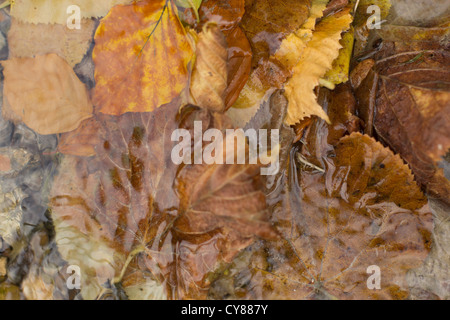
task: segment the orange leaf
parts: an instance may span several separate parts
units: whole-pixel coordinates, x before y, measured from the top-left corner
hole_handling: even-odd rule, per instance
[[[184,30],[177,16],[177,10],[170,1],[162,0],[148,0],[128,5],[114,7],[102,21],[96,32],[93,58],[95,65],[95,78],[97,86],[94,91],[94,103],[100,112],[113,115],[118,115],[128,112],[146,112],[151,111],[179,96],[188,84],[189,77],[188,70],[188,65],[194,53]]]

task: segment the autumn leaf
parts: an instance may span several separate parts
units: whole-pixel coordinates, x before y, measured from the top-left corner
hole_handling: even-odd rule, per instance
[[[190,23],[196,30],[201,31],[205,25],[212,22],[216,23],[224,34],[228,45],[228,58],[227,73],[228,83],[225,95],[225,109],[228,110],[238,98],[239,94],[247,81],[251,71],[252,53],[249,41],[239,25],[245,10],[244,8],[245,0],[204,0],[199,11],[200,22],[192,21]]]
[[[52,24],[56,23],[65,25],[72,12],[67,9],[74,5],[79,7],[80,11],[80,16],[84,18],[101,17],[106,15],[113,6],[121,4],[129,4],[134,0],[104,0],[100,1],[82,0],[14,0],[11,9],[11,15],[23,22],[38,24],[36,23]]]
[[[93,53],[93,59],[95,63],[95,75],[96,85],[93,99],[98,111],[109,115],[118,115],[128,112],[148,112],[170,102],[179,96],[188,85],[189,77],[188,66],[193,56],[192,48],[186,33],[177,16],[177,10],[171,1],[162,0],[154,1],[147,0],[124,6],[115,6],[101,22],[95,34],[95,47]],[[122,21],[119,25],[117,19]]]
[[[229,262],[240,249],[250,244],[256,235],[271,235],[272,231],[264,220],[266,214],[264,196],[258,183],[260,165],[195,165],[178,167],[171,159],[172,150],[175,145],[170,138],[178,125],[175,120],[180,104],[172,103],[149,113],[128,113],[118,117],[102,115],[98,116],[105,133],[96,149],[97,156],[88,158],[65,157],[53,186],[51,208],[56,230],[56,242],[63,257],[69,264],[79,265],[84,274],[81,292],[84,299],[98,298],[115,288],[122,288],[128,297],[133,299],[150,298],[199,298],[204,297],[214,270],[222,263]],[[230,126],[225,116],[189,107],[179,120],[181,127],[191,131],[195,120],[202,121],[204,130],[213,127],[223,131]]]
[[[227,36],[235,29],[236,29],[241,21],[245,11],[245,0],[203,0],[202,4],[199,10],[200,22],[198,26],[199,30],[207,23],[213,22],[217,23],[222,31]]]
[[[313,31],[315,27],[317,19],[321,18],[327,4],[328,0],[313,0],[309,11],[309,15],[306,20],[278,42],[269,42],[280,46],[276,50],[275,54],[268,59],[262,59],[260,64],[251,72],[249,80],[243,88],[238,99],[228,113],[233,119],[241,119],[240,124],[244,125],[252,118],[274,89],[281,89],[287,80],[292,74],[293,69],[300,59],[307,43],[311,40]],[[270,29],[270,25],[265,26]],[[283,7],[282,11],[287,9]]]
[[[227,43],[225,38],[216,23],[211,23],[204,26],[202,31],[198,37],[196,53],[196,59],[191,78],[190,91],[193,104],[201,106],[212,111],[221,112],[225,111],[225,97],[228,81],[227,67],[228,59]]]
[[[15,58],[1,62],[5,78],[2,117],[16,121],[22,121],[32,129],[41,134],[51,134],[65,132],[76,129],[82,121],[92,116],[92,104],[85,86],[77,77],[70,66],[55,53],[33,58]]]
[[[319,81],[322,85],[326,86],[330,89],[334,89],[336,85],[347,82],[349,79],[349,73],[350,65],[354,44],[354,31],[352,27],[348,32],[344,33],[340,42],[342,46],[341,50],[340,48],[338,59],[334,60],[332,67]]]
[[[100,142],[101,130],[100,123],[93,117],[83,121],[74,131],[67,132],[62,134],[59,141],[58,147],[58,151],[64,154],[87,157],[95,155],[95,148]]]
[[[373,66],[363,74],[367,74],[363,81],[353,81],[358,99],[360,112],[366,124],[365,131],[371,133],[373,129],[381,139],[385,142],[411,166],[418,182],[424,185],[433,196],[446,200],[450,192],[450,185],[443,175],[442,170],[437,168],[437,164],[450,148],[450,131],[448,115],[450,111],[448,73],[449,54],[443,44],[448,33],[448,28],[444,27],[425,28],[402,26],[385,25],[380,33],[384,40],[383,48],[376,52],[375,59],[361,62]],[[355,77],[360,73],[355,71]]]
[[[317,26],[312,38],[308,43],[300,59],[300,61],[294,68],[294,74],[285,86],[286,95],[289,101],[288,113],[286,119],[287,124],[293,125],[305,118],[314,115],[316,115],[328,121],[328,117],[316,100],[316,97],[313,90],[319,84],[319,80],[332,66],[333,61],[337,58],[339,54],[341,33],[349,28],[352,21],[352,17],[347,9],[339,12],[332,16],[324,18]]]
[[[200,7],[202,3],[202,0],[176,0],[176,4],[181,7],[186,8],[191,8],[194,12],[197,19],[197,20],[201,19],[199,17],[198,10]]]
[[[405,276],[407,271],[420,265],[430,250],[431,240],[432,216],[424,196],[416,184],[409,169],[398,156],[368,136],[355,133],[340,139],[332,153],[321,160],[326,167],[324,173],[314,169],[302,170],[298,167],[295,150],[291,153],[290,166],[282,181],[283,188],[272,197],[273,221],[282,238],[277,241],[262,241],[245,250],[211,289],[212,298],[223,298],[222,294],[230,294],[229,298],[265,299],[405,299],[409,296]],[[370,290],[367,285],[369,266],[378,266],[381,272],[381,290]]]
[[[11,27],[8,33],[8,38],[9,58],[17,58],[32,57],[52,53],[58,54],[62,58],[68,62],[72,68],[81,61],[88,50],[91,44],[95,26],[95,21],[90,19],[82,19],[80,29],[69,29],[66,25],[52,24],[35,24],[25,23],[13,18],[11,23]]]

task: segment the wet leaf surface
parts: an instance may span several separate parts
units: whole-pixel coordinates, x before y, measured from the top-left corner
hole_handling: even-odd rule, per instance
[[[218,282],[217,292],[230,294],[229,298],[280,299],[407,299],[408,288],[405,278],[407,270],[420,266],[430,249],[432,220],[426,199],[415,184],[410,171],[400,158],[369,137],[355,133],[341,139],[334,150],[334,154],[324,158],[325,172],[300,170],[295,163],[295,147],[291,154],[289,172],[285,178],[283,190],[273,205],[272,219],[282,238],[275,242],[260,242],[243,252],[232,265],[222,283]],[[379,266],[382,273],[381,290],[369,290],[367,286],[367,268],[373,265]],[[227,296],[219,295],[214,298],[223,298]]]
[[[4,86],[3,109],[3,118],[18,122],[22,121],[32,129],[41,134],[52,134],[70,131],[76,129],[82,121],[92,116],[93,107],[85,85],[78,79],[73,70],[64,60],[54,53],[34,58],[14,58],[3,62],[5,81]],[[36,104],[40,108],[35,108]]]
[[[360,111],[367,126],[366,130],[370,133],[372,123],[376,134],[396,152],[400,153],[405,161],[411,166],[419,183],[436,197],[443,199],[448,199],[450,185],[436,165],[447,152],[450,147],[449,92],[448,51],[442,45],[448,32],[447,28],[423,28],[390,26],[386,25],[380,35],[387,39],[383,43],[383,48],[376,53],[375,65],[367,72],[367,76],[356,89],[356,93],[359,99]],[[417,35],[411,39],[411,34]]]
[[[115,6],[101,22],[96,32],[94,39],[96,43],[93,54],[93,58],[95,65],[95,77],[96,85],[93,99],[98,111],[106,114],[119,115],[128,112],[150,112],[162,105],[169,103],[180,95],[188,85],[189,77],[188,65],[193,57],[193,49],[184,29],[179,21],[176,8],[171,1],[160,0],[139,2],[126,6]],[[117,24],[119,16],[122,22]],[[163,60],[166,63],[156,63]]]
[[[8,33],[8,38],[9,58],[18,58],[31,57],[53,53],[57,54],[65,60],[72,67],[80,63],[90,46],[96,25],[96,21],[89,19],[83,19],[80,24],[80,29],[69,29],[66,25],[54,24],[34,24],[21,22],[13,18],[11,24],[11,28]]]
[[[24,22],[31,23],[41,23],[54,24],[52,23],[66,24],[68,19],[67,8],[73,5],[80,7],[80,13],[82,18],[100,17],[105,16],[112,7],[119,4],[128,4],[132,2],[132,0],[104,0],[100,1],[80,0],[60,0],[56,1],[40,0],[14,0],[11,11],[12,16]]]
[[[128,287],[142,286],[146,289],[140,294],[173,298],[196,298],[204,296],[209,282],[208,278],[220,262],[229,261],[239,250],[252,242],[255,235],[267,236],[271,234],[270,228],[263,222],[265,218],[265,204],[263,192],[259,191],[257,181],[260,167],[256,165],[194,165],[178,169],[170,158],[174,143],[170,141],[173,130],[177,128],[175,118],[180,105],[174,104],[159,109],[151,113],[129,113],[118,118],[107,116],[100,119],[106,135],[96,149],[98,156],[90,159],[65,158],[52,190],[52,212],[56,228],[56,241],[60,252],[70,264],[79,265],[88,280],[83,284],[81,293],[84,298],[91,299],[101,295],[105,289],[104,284],[110,282],[113,286],[121,283],[126,293],[130,294]],[[211,114],[205,111],[192,111],[181,122],[188,128],[193,127],[193,119],[202,120],[207,127],[230,128],[225,117],[219,114]]]

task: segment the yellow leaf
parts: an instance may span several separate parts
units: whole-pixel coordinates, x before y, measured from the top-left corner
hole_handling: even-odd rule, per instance
[[[51,23],[66,24],[73,11],[68,12],[68,8],[73,5],[79,6],[81,18],[101,17],[106,15],[113,6],[121,4],[129,4],[134,0],[51,0],[16,0],[12,3],[11,10],[11,15],[16,18],[24,22],[33,23]]]
[[[350,62],[352,54],[354,41],[354,37],[353,28],[351,28],[350,31],[344,34],[340,42],[343,47],[340,49],[338,59],[334,60],[332,69],[327,72],[323,79],[328,82],[332,84],[332,87],[329,89],[334,89],[334,86],[343,83],[347,82],[349,78],[349,72]]]
[[[77,128],[82,121],[92,116],[92,104],[85,86],[78,78],[71,67],[61,58],[54,53],[34,58],[15,58],[1,62],[5,74],[3,115],[5,119],[21,120],[29,127],[40,134],[53,134],[71,131]]]
[[[322,20],[317,26],[312,38],[303,52],[299,62],[294,69],[294,75],[288,82],[285,87],[285,92],[289,102],[288,111],[286,119],[286,124],[293,125],[304,119],[315,114],[329,122],[328,116],[317,102],[314,92],[314,88],[319,84],[319,79],[324,76],[327,71],[332,68],[332,64],[339,54],[339,50],[342,46],[339,42],[342,32],[348,30],[353,19],[348,8],[337,13]]]
[[[311,39],[317,19],[321,18],[329,0],[313,0],[309,16],[299,29],[287,36],[282,42],[279,48],[271,60],[288,70],[292,70],[299,60],[307,44]],[[249,80],[242,90],[238,99],[228,113],[239,114],[242,123],[247,123],[257,111],[264,100],[273,92],[273,88],[267,88],[260,78],[265,76],[263,71],[258,68],[250,75]],[[250,109],[244,112],[237,111],[231,109],[246,109]]]
[[[124,6],[115,6],[102,21],[95,34],[95,45],[93,53],[93,58],[95,65],[95,74],[96,86],[94,90],[94,103],[100,112],[112,115],[118,115],[128,112],[150,112],[162,105],[169,103],[180,95],[188,85],[189,79],[188,65],[193,57],[193,49],[184,29],[177,15],[177,10],[171,1],[161,0],[147,0]]]

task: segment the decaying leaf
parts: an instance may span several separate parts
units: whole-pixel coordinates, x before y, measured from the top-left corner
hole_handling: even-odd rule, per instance
[[[24,22],[31,23],[40,23],[51,24],[55,23],[62,24],[66,24],[71,15],[74,13],[74,9],[68,10],[68,8],[73,8],[74,5],[79,7],[81,17],[84,18],[101,17],[106,15],[113,6],[121,4],[129,4],[134,0],[103,0],[99,1],[85,0],[14,0],[11,9],[11,15],[16,18]]]
[[[445,46],[445,39],[448,34],[448,28],[423,28],[385,25],[380,32],[381,36],[386,39],[383,43],[383,48],[376,53],[374,66],[367,73],[367,77],[357,86],[356,93],[359,100],[359,108],[366,124],[366,131],[370,132],[372,118],[374,128],[379,137],[384,141],[396,152],[400,153],[402,157],[412,168],[418,182],[424,185],[431,194],[445,200],[449,198],[450,190],[450,184],[436,164],[448,151],[450,147],[450,122],[448,117],[450,110],[449,72],[448,67],[450,57]],[[417,37],[410,37],[413,33]]]
[[[92,105],[85,86],[77,77],[70,66],[55,53],[33,58],[15,58],[1,62],[4,69],[5,82],[4,83],[3,118],[22,121],[32,129],[41,134],[51,134],[71,131],[77,128],[82,121],[92,116]]]
[[[107,291],[120,286],[128,297],[177,298],[203,298],[209,285],[211,275],[221,262],[229,262],[238,251],[252,242],[255,235],[265,236],[273,234],[265,220],[265,201],[258,182],[260,165],[197,165],[178,167],[171,159],[172,150],[175,144],[170,138],[178,126],[175,120],[180,104],[172,104],[157,109],[151,113],[128,113],[118,117],[100,115],[100,121],[106,133],[96,148],[97,156],[88,158],[65,157],[53,186],[51,206],[56,232],[56,243],[64,259],[70,264],[80,266],[83,276],[81,292],[84,299],[91,299],[101,296]],[[182,127],[194,131],[194,120],[202,121],[204,130],[210,128],[229,129],[228,120],[223,115],[188,108],[188,112],[180,119]]]
[[[196,59],[191,78],[190,91],[193,104],[201,106],[212,111],[221,112],[225,111],[225,97],[228,81],[227,69],[228,55],[226,40],[216,23],[205,24],[202,31],[199,35],[196,51]]]
[[[205,24],[210,22],[214,22],[218,24],[223,32],[227,36],[236,28],[237,28],[244,14],[245,10],[245,0],[203,0],[202,4],[199,10],[200,21],[199,28],[200,28]]]
[[[223,298],[222,294],[231,294],[230,298],[273,299],[405,299],[409,296],[405,275],[409,269],[420,266],[430,249],[431,239],[432,217],[426,199],[414,181],[409,169],[398,156],[368,136],[355,133],[340,139],[332,153],[320,160],[325,166],[325,173],[315,170],[300,170],[295,163],[295,148],[291,154],[288,175],[283,177],[283,190],[275,194],[272,219],[282,238],[277,241],[265,241],[256,243],[237,258],[211,293],[214,298]],[[368,269],[378,267],[381,273],[381,290],[368,289]]]
[[[225,105],[226,109],[230,108],[238,98],[240,92],[247,81],[251,70],[252,54],[250,44],[245,34],[242,30],[239,24],[244,14],[244,0],[204,0],[200,8],[199,13],[200,21],[190,21],[188,22],[200,32],[205,25],[212,22],[217,24],[226,37],[226,41],[228,45],[228,84],[225,96]]]
[[[62,134],[58,146],[58,151],[64,154],[79,156],[91,156],[95,155],[95,148],[100,142],[100,132],[101,128],[99,122],[94,118],[90,118],[83,121],[76,130]]]
[[[177,16],[177,10],[172,1],[160,0],[145,0],[125,6],[115,6],[101,22],[95,34],[95,47],[93,53],[93,59],[95,63],[95,76],[96,86],[94,92],[94,102],[99,111],[106,114],[118,115],[128,112],[146,112],[151,111],[177,98],[188,85],[189,76],[188,71],[188,66],[193,56],[191,44],[182,25]],[[116,23],[118,18],[122,23]]]
[[[352,17],[348,9],[339,12],[334,15],[324,18],[317,26],[312,38],[308,43],[301,57],[299,62],[294,68],[294,74],[285,86],[286,95],[289,101],[288,113],[286,119],[287,124],[293,125],[305,118],[314,115],[316,115],[328,121],[328,117],[316,100],[314,89],[319,83],[319,79],[332,67],[332,63],[339,55],[341,33],[349,28],[352,21]]]
[[[13,18],[11,23],[11,27],[8,33],[8,38],[9,58],[18,58],[33,57],[50,53],[54,53],[65,59],[72,68],[81,61],[90,47],[96,23],[93,19],[82,19],[79,29],[69,29],[66,25],[54,24],[37,24],[25,23]]]

